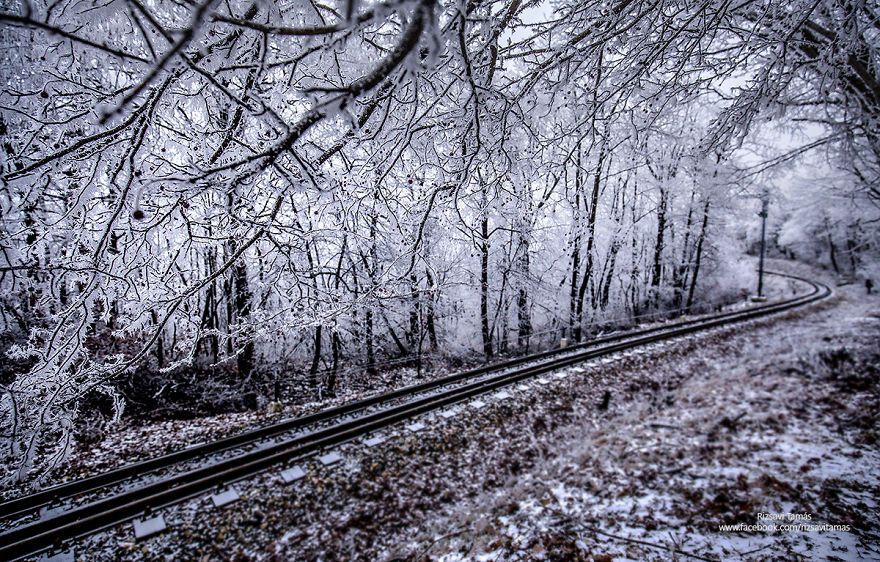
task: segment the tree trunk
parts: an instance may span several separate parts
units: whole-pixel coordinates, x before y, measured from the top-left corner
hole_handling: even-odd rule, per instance
[[[312,389],[317,389],[318,385],[318,371],[320,362],[322,341],[322,325],[315,326],[313,341],[313,354],[310,366],[308,379],[309,385]]]
[[[682,246],[681,257],[673,272],[674,305],[676,309],[681,308],[684,298],[684,293],[691,264],[691,255],[689,247],[693,222],[693,201],[696,194],[692,190],[688,208],[684,238]]]
[[[529,242],[526,236],[522,236],[521,247],[522,253],[520,257],[520,284],[517,299],[518,329],[517,345],[521,349],[527,350],[529,346],[529,340],[532,332],[532,328],[528,302],[528,292],[526,287],[526,283],[529,277],[530,264],[529,251]]]
[[[836,257],[836,248],[832,236],[830,225],[828,220],[826,218],[825,224],[829,249],[829,258],[832,266],[836,274],[839,275],[840,273],[840,269]]]
[[[576,162],[575,177],[575,196],[573,228],[574,232],[572,243],[571,270],[571,274],[569,298],[569,314],[568,333],[570,337],[574,337],[575,327],[579,322],[577,314],[577,291],[579,278],[580,268],[581,220],[580,213],[582,186],[580,145],[578,145],[578,153]]]
[[[438,346],[435,323],[435,316],[434,303],[435,297],[434,280],[427,267],[425,271],[427,281],[429,288],[429,296],[426,307],[426,328],[430,344],[432,350],[436,350]]]
[[[410,275],[410,292],[411,304],[409,314],[409,328],[406,334],[407,343],[412,347],[418,343],[420,328],[419,322],[420,314],[420,297],[418,285],[418,279],[414,273]]]
[[[600,308],[603,310],[607,307],[610,297],[610,290],[613,279],[613,275],[615,268],[617,256],[620,248],[620,242],[615,238],[609,251],[607,270],[602,287],[599,303]]]
[[[685,311],[690,311],[693,304],[694,296],[700,268],[704,243],[706,235],[709,217],[710,202],[707,200],[704,207],[703,218],[699,235],[696,246],[694,261],[694,267],[688,292],[688,295],[685,307]]]
[[[850,269],[852,274],[855,275],[858,270],[858,225],[857,223],[851,227],[846,242],[846,249],[850,263]]]
[[[483,352],[487,360],[493,358],[493,347],[492,334],[490,329],[489,310],[489,232],[488,213],[485,190],[483,193],[483,206],[480,227],[481,242],[479,247],[480,249],[480,311]]]
[[[341,339],[339,335],[338,325],[334,320],[334,328],[332,331],[331,339],[332,367],[326,383],[325,390],[328,396],[335,396],[337,376],[341,349]],[[347,249],[347,231],[343,236],[336,269],[335,271],[334,290],[338,293],[341,284],[342,270],[342,265]]]
[[[651,282],[652,294],[652,304],[655,309],[659,304],[659,292],[662,279],[662,259],[664,248],[664,240],[667,223],[667,193],[664,187],[660,189],[660,202],[658,210],[658,225],[653,262]]]
[[[156,352],[157,368],[162,369],[165,364],[165,360],[164,339],[160,333],[157,339]],[[154,325],[158,325],[158,316],[155,310],[151,310],[151,319]]]
[[[371,292],[375,285],[375,268],[377,267],[378,257],[376,240],[378,217],[376,209],[376,204],[378,200],[378,189],[375,190],[373,199],[373,203],[371,211],[369,231],[370,239],[370,263],[368,263],[366,258],[362,256],[365,269],[369,277]],[[365,319],[367,362],[367,371],[369,375],[374,376],[377,374],[375,362],[374,333],[374,314],[372,302],[369,302],[365,315]]]
[[[334,329],[331,338],[332,362],[332,368],[326,383],[325,389],[328,396],[336,396],[336,391],[337,376],[341,350],[341,339],[339,335],[338,329]]]
[[[601,147],[596,168],[588,212],[587,235],[587,242],[585,250],[585,256],[586,264],[583,276],[581,277],[578,295],[576,315],[577,319],[574,336],[575,341],[580,342],[582,338],[583,310],[585,295],[593,276],[594,253],[593,249],[595,242],[595,229],[600,188],[601,184],[601,173],[605,157],[605,147],[604,142]]]
[[[313,340],[313,354],[307,379],[311,389],[316,392],[319,390],[318,379],[318,372],[322,349],[322,330],[323,326],[319,324],[315,328]],[[308,266],[309,275],[311,279],[312,290],[315,300],[318,296],[318,284],[315,265],[320,262],[317,247],[313,246],[306,238],[304,245]],[[297,211],[295,206],[293,206],[293,212],[296,219],[297,226],[303,231],[302,226],[299,220]],[[308,224],[309,230],[312,230],[311,219]],[[309,216],[309,209],[307,206],[306,211],[306,216]]]
[[[374,338],[373,311],[369,306],[365,312],[365,343],[367,359],[367,372],[371,377],[377,374],[375,363],[375,354],[373,338]]]
[[[235,312],[240,323],[248,320],[251,310],[251,302],[252,296],[248,286],[247,269],[244,263],[239,263],[234,270],[235,279],[234,283],[235,287]],[[239,376],[244,379],[250,378],[254,365],[253,361],[255,345],[252,337],[247,337],[246,341],[243,346],[237,357],[237,364]]]

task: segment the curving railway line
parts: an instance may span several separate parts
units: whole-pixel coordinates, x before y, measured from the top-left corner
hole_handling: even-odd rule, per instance
[[[807,294],[781,301],[607,336],[564,348],[521,357],[463,372],[373,396],[309,415],[288,420],[116,469],[87,478],[54,486],[35,493],[0,503],[0,560],[16,560],[61,547],[97,531],[199,495],[267,470],[281,470],[292,462],[324,452],[334,446],[360,438],[421,414],[459,403],[482,394],[585,361],[651,344],[798,308],[828,297],[832,290],[823,284],[787,274],[771,273],[805,283],[810,289]]]

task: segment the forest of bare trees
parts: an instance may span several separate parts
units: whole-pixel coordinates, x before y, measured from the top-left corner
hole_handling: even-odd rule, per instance
[[[0,382],[0,420],[6,480],[22,479],[57,465],[70,453],[80,418],[104,402],[119,417],[128,397],[155,398],[194,378],[203,390],[218,385],[251,407],[271,399],[321,399],[339,392],[343,373],[354,370],[368,374],[431,357],[487,359],[544,348],[660,314],[702,311],[741,295],[742,262],[761,197],[816,202],[775,218],[778,244],[850,276],[867,274],[863,257],[876,251],[880,176],[880,8],[853,0],[727,0],[391,1],[3,0],[0,15],[2,44],[0,238],[0,329],[6,358]],[[773,181],[808,158],[831,180],[779,190]],[[793,141],[783,149],[760,149],[753,134],[766,129]]]

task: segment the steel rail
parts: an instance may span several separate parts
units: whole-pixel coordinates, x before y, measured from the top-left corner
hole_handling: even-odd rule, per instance
[[[777,274],[807,283],[814,289],[809,294],[784,301],[603,338],[568,348],[523,357],[415,385],[265,428],[286,427],[276,433],[309,425],[397,398],[420,393],[448,384],[564,352],[564,357],[503,373],[322,428],[258,450],[248,452],[85,504],[56,515],[7,530],[0,535],[0,558],[14,559],[40,552],[62,541],[87,535],[97,530],[131,518],[143,512],[173,504],[216,487],[263,471],[272,466],[311,454],[320,449],[346,442],[395,423],[444,406],[462,401],[498,388],[587,360],[643,345],[792,309],[827,297],[831,292],[829,288],[796,276]],[[237,445],[268,437],[265,431],[256,430],[218,442],[233,442]],[[111,473],[129,472],[135,467],[149,466],[159,459],[175,458],[177,452],[120,469]],[[79,481],[46,490],[50,492],[66,486],[75,489]],[[184,450],[199,449],[210,452],[211,444]],[[101,481],[102,474],[84,481]],[[98,484],[88,490],[93,491],[102,485]],[[590,347],[582,352],[571,352]]]

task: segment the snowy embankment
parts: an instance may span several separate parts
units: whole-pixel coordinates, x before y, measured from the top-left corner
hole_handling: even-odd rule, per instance
[[[864,299],[859,287],[844,287],[835,299],[810,309],[657,347],[648,352],[585,365],[587,370],[512,390],[510,399],[487,398],[482,408],[464,407],[456,417],[422,416],[426,428],[415,434],[402,427],[386,432],[387,442],[371,448],[355,442],[337,449],[345,460],[329,469],[312,460],[302,463],[308,476],[291,486],[283,486],[275,471],[236,485],[243,499],[223,510],[212,509],[206,496],[164,511],[170,531],[141,544],[134,543],[128,526],[91,538],[80,552],[107,559],[354,559],[517,560],[522,558],[569,560],[669,559],[678,551],[709,559],[830,559],[859,560],[880,558],[877,533],[878,453],[877,435],[880,299]],[[760,513],[808,514],[812,525],[850,525],[850,531],[748,532],[719,531],[719,524],[760,523]],[[599,407],[606,390],[612,392],[608,410]]]

